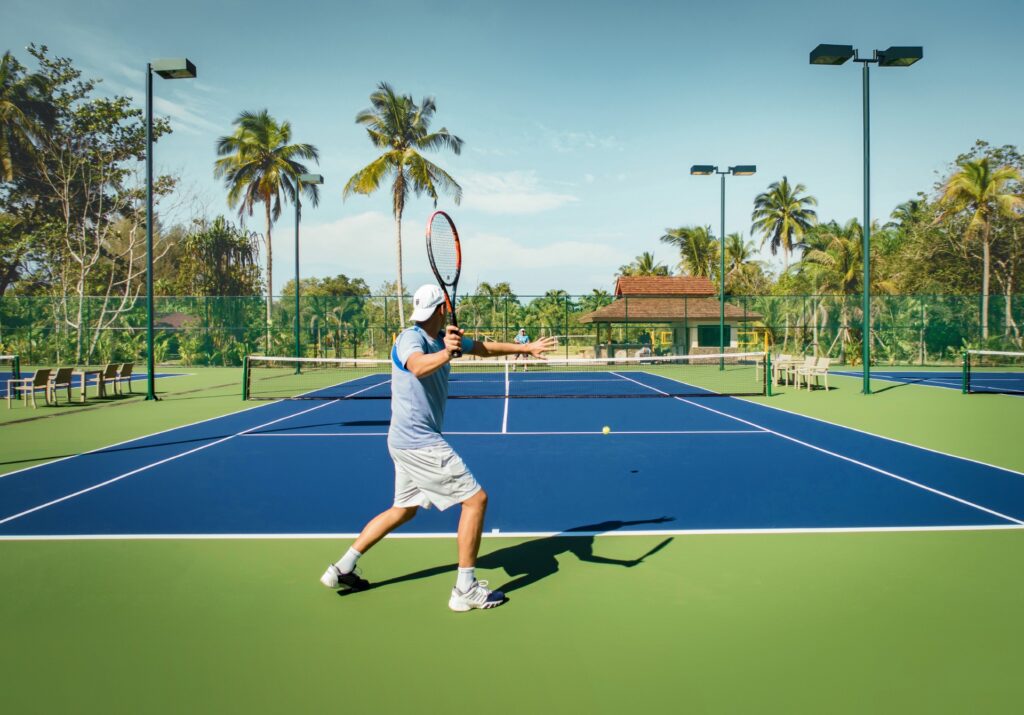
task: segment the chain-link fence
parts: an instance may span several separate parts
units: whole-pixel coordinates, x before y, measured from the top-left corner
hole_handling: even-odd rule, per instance
[[[716,298],[573,296],[554,291],[542,296],[468,296],[458,299],[459,324],[478,340],[511,341],[521,328],[531,337],[558,336],[560,353],[567,357],[622,355],[647,346],[655,355],[718,351],[721,340],[718,330],[719,304]],[[146,359],[146,301],[7,296],[0,299],[0,353],[19,354],[24,364],[93,364]],[[880,295],[872,298],[871,333],[873,361],[883,365],[955,364],[963,348],[1022,349],[1018,319],[1024,312],[1024,295],[990,297],[987,319],[983,319],[980,295]],[[158,297],[154,301],[156,362],[189,365],[239,365],[245,354],[296,355],[294,296],[275,297],[272,302],[272,321],[267,325],[265,297]],[[733,296],[727,297],[725,346],[732,350],[758,350],[767,345],[779,353],[827,355],[852,365],[860,360],[863,331],[861,295],[797,295],[793,296]],[[298,313],[299,354],[305,356],[386,358],[395,334],[401,329],[397,296],[302,296]],[[405,298],[405,316],[411,314],[411,299]]]

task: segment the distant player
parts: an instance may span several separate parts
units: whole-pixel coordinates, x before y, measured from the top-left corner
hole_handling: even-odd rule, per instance
[[[526,345],[530,343],[530,340],[526,333],[525,328],[520,328],[518,333],[514,338],[513,342],[518,345]],[[517,353],[514,358],[514,363],[522,359],[525,361],[529,358],[529,353]],[[522,371],[527,372],[528,365],[524,362]],[[516,369],[513,365],[513,371]]]
[[[539,359],[557,345],[553,337],[525,343],[482,343],[463,336],[463,330],[446,324],[447,312],[444,297],[437,284],[421,286],[415,293],[412,319],[416,324],[400,333],[392,350],[392,414],[388,437],[388,448],[395,467],[395,494],[393,506],[370,521],[346,553],[323,574],[320,581],[329,588],[345,587],[351,590],[366,590],[371,584],[354,572],[357,560],[392,530],[412,519],[420,507],[444,510],[458,502],[462,508],[458,529],[458,575],[448,605],[454,611],[491,608],[506,602],[502,592],[488,590],[486,582],[475,579],[475,569],[488,497],[465,464],[445,440],[442,433],[451,360],[457,351],[483,357],[506,355],[522,352]]]

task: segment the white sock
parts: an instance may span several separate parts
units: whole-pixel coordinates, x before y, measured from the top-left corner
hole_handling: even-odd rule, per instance
[[[349,548],[343,557],[334,564],[343,575],[351,572],[355,569],[356,563],[362,554],[353,548]]]
[[[463,593],[468,591],[476,580],[475,575],[475,567],[461,568],[461,566],[458,570],[456,589]]]

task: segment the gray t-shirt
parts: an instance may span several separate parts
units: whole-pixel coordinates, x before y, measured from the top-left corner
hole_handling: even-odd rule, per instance
[[[418,378],[405,367],[412,353],[432,354],[444,350],[442,335],[431,337],[418,325],[400,332],[392,350],[391,420],[388,435],[388,446],[398,449],[416,449],[437,444],[444,441],[442,435],[450,369],[450,364],[446,364],[435,372],[423,378]],[[473,340],[463,337],[463,351],[472,350]]]

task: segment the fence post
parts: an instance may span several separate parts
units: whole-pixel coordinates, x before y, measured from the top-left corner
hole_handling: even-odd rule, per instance
[[[247,354],[243,359],[243,368],[242,391],[242,397],[243,401],[248,400],[249,396],[249,378],[250,374],[249,363],[249,357]]]
[[[569,359],[569,298],[566,294],[564,297],[564,319],[565,341],[565,357]]]

